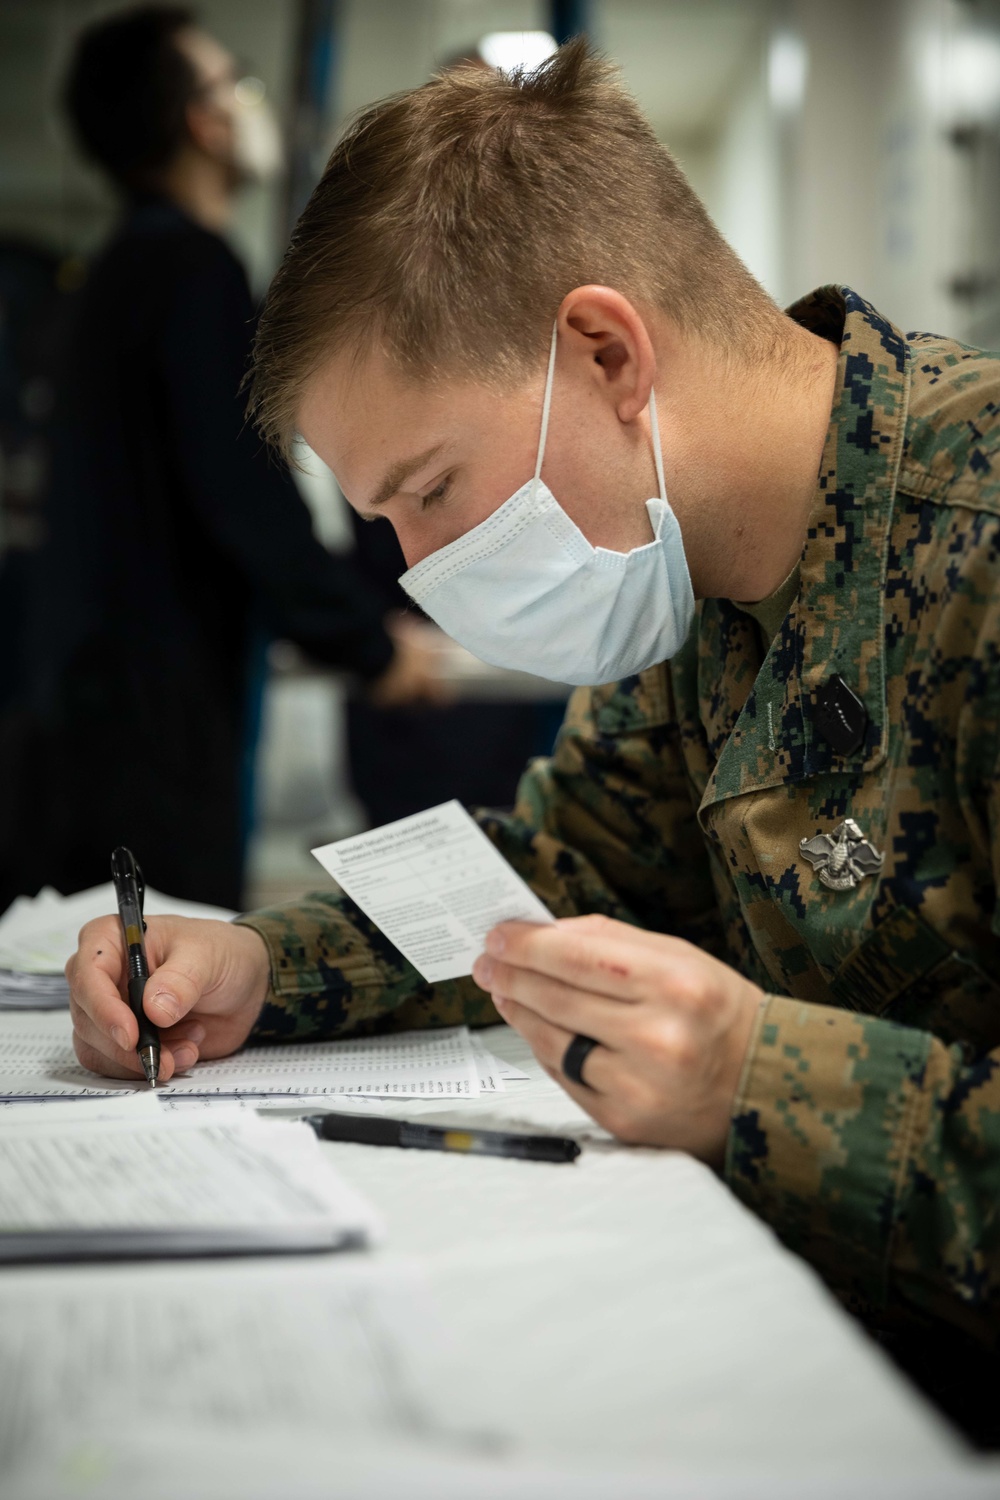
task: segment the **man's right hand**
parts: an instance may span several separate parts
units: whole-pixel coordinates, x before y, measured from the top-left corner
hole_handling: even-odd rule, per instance
[[[229,1055],[245,1042],[263,1005],[269,985],[269,956],[262,938],[252,929],[219,921],[165,916],[149,918],[145,942],[151,973],[145,989],[144,1006],[148,1018],[159,1028],[162,1046],[159,1079],[162,1083],[199,1060]],[[91,921],[80,932],[78,950],[66,965],[76,1056],[91,1071],[118,1078],[142,1078],[142,1068],[135,1051],[139,1028],[126,999],[126,960],[120,921],[116,915]]]

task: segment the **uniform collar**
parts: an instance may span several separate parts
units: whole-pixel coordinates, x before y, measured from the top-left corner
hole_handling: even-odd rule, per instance
[[[701,713],[715,766],[704,792],[702,808],[729,797],[832,771],[873,769],[885,757],[887,745],[883,611],[888,544],[906,417],[910,376],[907,344],[901,333],[849,287],[821,287],[788,310],[796,322],[841,345],[836,393],[801,561],[801,589],[761,664],[753,625],[733,602],[709,599],[700,608],[698,684]],[[864,704],[868,720],[862,743],[849,755],[839,754],[817,728],[815,694],[836,673]]]

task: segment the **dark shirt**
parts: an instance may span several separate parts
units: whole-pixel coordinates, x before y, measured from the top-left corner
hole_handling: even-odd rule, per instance
[[[242,861],[241,768],[247,721],[249,646],[256,632],[289,638],[321,662],[373,678],[387,666],[393,650],[382,623],[383,603],[350,562],[327,552],[313,535],[309,513],[287,472],[268,454],[247,422],[240,388],[248,363],[254,313],[244,271],[224,241],[164,201],[138,203],[92,269],[71,332],[53,460],[50,539],[36,591],[33,680],[48,739],[46,878],[68,891],[107,878],[108,851],[119,841],[132,845],[152,883],[174,894],[239,905]]]

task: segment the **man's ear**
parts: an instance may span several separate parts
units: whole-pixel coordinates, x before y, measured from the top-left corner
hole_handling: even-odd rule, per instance
[[[606,397],[611,397],[620,421],[631,422],[647,407],[656,372],[655,354],[645,322],[632,304],[621,294],[608,287],[589,285],[576,288],[565,297],[557,314],[560,343],[567,354],[587,363]]]

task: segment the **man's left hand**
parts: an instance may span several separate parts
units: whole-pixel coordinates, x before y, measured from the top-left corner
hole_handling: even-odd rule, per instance
[[[472,973],[478,984],[490,993],[500,1014],[526,1038],[545,1070],[600,1124],[625,1143],[682,1149],[717,1167],[722,1165],[734,1101],[762,991],[735,971],[683,940],[647,932],[598,915],[544,925],[512,922],[493,928]],[[579,1033],[597,1040],[582,1069],[586,1087],[575,1085],[562,1073],[562,1060],[572,1037]]]

